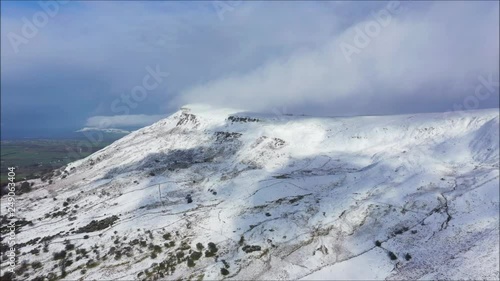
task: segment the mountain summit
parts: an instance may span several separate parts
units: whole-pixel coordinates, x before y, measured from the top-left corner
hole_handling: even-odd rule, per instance
[[[166,119],[131,133],[88,157],[70,164],[35,182],[31,192],[17,196],[17,218],[2,217],[3,222],[18,221],[17,246],[19,250],[18,280],[59,280],[137,280],[294,279],[499,279],[499,109],[464,112],[342,118],[269,115],[188,105]],[[9,263],[3,259],[2,268]],[[2,197],[2,206],[8,202]]]

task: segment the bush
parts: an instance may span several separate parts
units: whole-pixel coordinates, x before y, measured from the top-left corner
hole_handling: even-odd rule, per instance
[[[163,236],[164,239],[166,240],[170,240],[171,238],[171,233],[165,233]]]
[[[407,261],[411,260],[412,256],[408,253],[406,253],[404,257],[406,261]]]
[[[62,251],[54,253],[53,255],[53,259],[56,260],[62,259],[66,257],[67,253],[65,250],[62,250]]]
[[[162,251],[161,246],[157,245],[154,245],[153,250],[153,251],[157,253],[161,253]]]
[[[31,264],[31,265],[34,270],[42,267],[42,263],[40,261],[36,261]]]
[[[204,250],[204,247],[202,243],[197,243],[196,246],[197,249],[201,251],[203,248]]]
[[[206,252],[205,250],[205,257],[214,257],[215,256],[215,252],[212,252],[207,250]]]
[[[191,253],[190,258],[193,260],[197,260],[202,257],[202,253],[197,251],[195,251]]]
[[[208,245],[208,249],[213,252],[217,252],[218,250],[216,246],[213,242],[209,242]]]
[[[179,259],[181,259],[185,256],[184,252],[181,251],[176,253],[176,257]]]
[[[229,271],[225,268],[221,268],[221,274],[225,276],[229,274]]]
[[[397,256],[391,251],[390,252],[389,250],[388,255],[391,260],[397,260]]]
[[[167,243],[164,243],[164,245],[166,248],[170,248],[175,246],[175,241],[171,241]]]
[[[379,247],[381,246],[381,242],[377,240],[376,242],[375,240],[375,244],[378,248]]]
[[[188,258],[187,261],[187,266],[190,267],[194,267],[195,265],[194,261],[190,258]]]
[[[121,251],[117,251],[115,254],[115,260],[117,260],[121,259],[122,255],[122,252]]]
[[[257,245],[250,245],[252,246],[247,245],[243,247],[242,246],[242,250],[247,253],[250,253],[256,251],[260,251],[261,249],[261,247]]]

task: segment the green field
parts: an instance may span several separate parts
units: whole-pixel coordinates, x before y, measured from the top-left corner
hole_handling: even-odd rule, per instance
[[[107,140],[96,144],[92,144],[88,141],[75,139],[69,140],[59,140],[38,139],[34,140],[23,140],[1,141],[1,173],[0,178],[1,186],[7,183],[8,167],[16,167],[16,181],[35,178],[39,177],[43,174],[77,160],[85,157],[96,151],[97,151],[110,144],[114,140]]]

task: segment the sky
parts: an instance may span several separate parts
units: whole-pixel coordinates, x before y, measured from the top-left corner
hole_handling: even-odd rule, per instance
[[[332,116],[377,115],[499,108],[499,1],[442,2],[310,1],[245,2],[241,1],[160,2],[50,1],[1,1],[1,139],[58,136],[86,127],[111,128],[126,128],[146,126],[173,113],[186,104],[202,104],[278,114],[300,114]]]

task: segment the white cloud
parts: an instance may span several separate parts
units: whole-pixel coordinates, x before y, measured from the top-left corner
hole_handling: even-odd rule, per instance
[[[453,101],[472,93],[464,89],[474,89],[478,75],[492,73],[498,77],[498,3],[492,8],[484,5],[479,7],[473,3],[437,2],[425,9],[413,10],[407,7],[401,14],[394,16],[388,26],[382,28],[378,36],[373,37],[366,47],[360,49],[359,54],[352,55],[351,60],[346,58],[340,48],[341,43],[353,44],[356,29],[364,30],[367,24],[374,19],[369,17],[332,37],[330,41],[312,50],[299,52],[277,58],[259,67],[241,74],[237,73],[194,86],[184,91],[177,101],[178,103],[201,102],[226,106],[243,107],[254,110],[267,110],[283,105],[299,108],[313,105],[309,110],[314,112],[316,107],[328,104],[328,110],[335,109],[336,113],[349,114],[357,106],[362,112],[383,113],[389,108],[395,109],[407,100],[406,108],[410,107],[417,93],[422,102],[432,100],[437,96],[444,103]],[[362,100],[384,100],[387,107],[373,110],[374,104]],[[440,85],[432,91],[424,91],[435,85]],[[453,104],[445,104],[441,107],[452,108]],[[351,102],[353,107],[344,107]]]
[[[135,127],[141,127],[149,125],[153,123],[166,117],[162,115],[144,115],[127,115],[105,116],[95,116],[88,118],[85,126],[89,127],[102,129],[105,128],[112,128]]]

